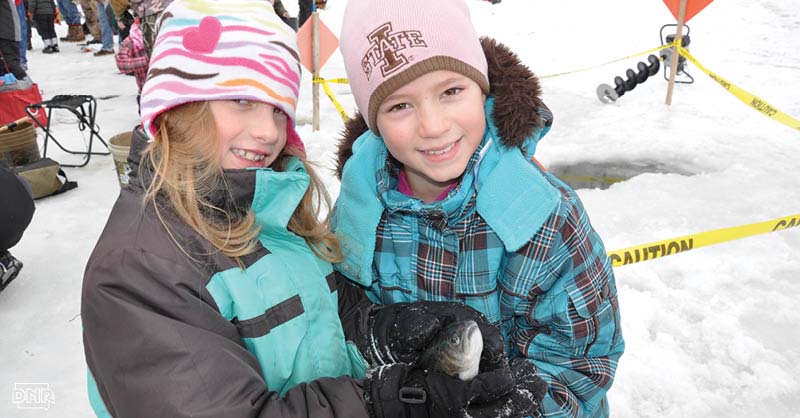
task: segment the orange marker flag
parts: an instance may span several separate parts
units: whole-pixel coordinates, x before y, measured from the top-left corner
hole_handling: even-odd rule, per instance
[[[312,20],[310,17],[297,32],[297,41],[300,54],[300,59],[301,63],[309,72],[313,72],[312,31]],[[339,43],[338,38],[319,18],[319,68],[323,67],[326,62],[338,47]]]
[[[689,20],[702,10],[709,4],[714,0],[688,0],[687,2],[684,23],[688,22]],[[680,0],[663,0],[665,4],[671,12],[677,21],[679,18],[679,10]]]

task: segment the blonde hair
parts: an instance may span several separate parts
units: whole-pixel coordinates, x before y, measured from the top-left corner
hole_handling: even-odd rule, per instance
[[[165,220],[157,200],[163,197],[178,217],[224,255],[233,258],[240,267],[245,268],[241,258],[257,249],[257,238],[261,228],[255,221],[255,216],[251,208],[220,208],[208,198],[213,191],[228,191],[218,154],[215,122],[207,101],[185,104],[165,112],[158,117],[159,130],[154,139],[142,155],[140,168],[149,166],[152,171],[151,178],[145,189],[144,202],[152,204],[159,219],[178,247],[191,259],[195,259],[176,238]],[[341,261],[342,255],[338,241],[330,229],[329,216],[321,218],[322,210],[330,214],[331,201],[326,189],[310,164],[303,160],[303,164],[310,178],[310,185],[288,223],[288,229],[303,238],[317,256],[329,262]],[[290,149],[284,149],[271,167],[276,171],[282,171],[294,152]]]

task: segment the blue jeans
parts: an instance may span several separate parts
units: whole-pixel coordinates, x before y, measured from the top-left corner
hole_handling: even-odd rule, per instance
[[[76,4],[72,3],[72,0],[57,0],[58,6],[62,16],[68,25],[80,25],[80,14]]]
[[[98,17],[100,22],[101,28],[101,32],[102,50],[106,50],[110,51],[114,49],[114,43],[113,30],[106,8],[111,7],[109,6],[103,7],[102,4],[98,3]]]
[[[19,16],[20,24],[20,61],[24,66],[27,62],[26,54],[27,52],[27,44],[28,40],[27,35],[27,20],[26,11],[24,6],[24,2],[20,2],[20,3],[17,7],[17,11]]]

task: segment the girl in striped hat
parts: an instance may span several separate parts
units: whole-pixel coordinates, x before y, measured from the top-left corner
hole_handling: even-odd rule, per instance
[[[378,309],[360,291],[335,277],[330,263],[342,259],[338,243],[321,217],[318,202],[327,203],[327,194],[305,158],[304,146],[293,127],[301,75],[294,32],[277,17],[270,2],[259,0],[176,0],[163,12],[141,98],[143,129],[135,131],[129,163],[134,167],[88,263],[83,283],[82,314],[91,406],[99,417],[131,418],[152,417],[448,417],[472,403],[501,402],[515,382],[510,370],[502,364],[467,381],[402,365],[365,376],[366,363],[358,347],[378,346],[387,358],[420,349],[440,330],[445,318],[473,319],[483,326],[488,324],[477,312],[450,304],[423,303]],[[503,348],[499,330],[485,328],[486,346]],[[396,399],[403,389],[409,389],[410,403]]]

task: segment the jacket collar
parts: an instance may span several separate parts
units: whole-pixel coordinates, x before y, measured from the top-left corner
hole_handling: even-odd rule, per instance
[[[268,168],[260,169],[248,169],[224,170],[222,179],[212,189],[207,196],[208,202],[232,214],[244,214],[250,207],[254,210],[259,224],[264,228],[262,232],[281,230],[285,229],[292,214],[302,198],[309,184],[310,180],[301,161],[294,157],[289,160],[284,170],[279,172]],[[142,154],[147,147],[148,139],[139,126],[132,133],[131,149],[127,160],[130,167],[129,184],[134,190],[143,191],[152,179],[152,170],[147,162],[140,164]]]
[[[336,268],[353,280],[367,286],[372,285],[372,269],[377,230],[383,212],[402,211],[413,212],[436,223],[441,219],[451,224],[477,211],[502,241],[506,251],[516,251],[531,238],[558,204],[559,192],[542,172],[530,162],[528,153],[521,152],[526,148],[533,152],[536,143],[547,129],[536,132],[519,147],[507,147],[499,135],[500,129],[493,121],[491,116],[494,112],[494,99],[489,97],[485,107],[487,127],[482,143],[473,155],[458,187],[454,188],[444,200],[427,205],[416,199],[403,195],[397,191],[387,166],[387,150],[381,138],[367,130],[353,145],[354,156],[346,168],[347,174],[343,179],[333,218],[334,227],[346,258]],[[437,211],[448,218],[434,219],[431,215]],[[480,193],[483,188],[490,192]]]
[[[491,147],[494,141],[493,136],[494,130],[490,127],[495,125],[487,121],[487,127],[481,142],[473,153],[468,162],[463,175],[456,186],[448,194],[444,199],[429,203],[425,203],[419,199],[408,196],[397,190],[397,173],[400,169],[392,164],[385,146],[382,140],[369,131],[363,135],[373,136],[378,145],[376,155],[377,194],[386,209],[391,212],[413,212],[425,217],[444,218],[451,222],[462,218],[465,214],[471,200],[477,191],[477,184],[476,179],[484,154],[484,147]],[[490,121],[491,111],[493,107],[494,98],[489,97],[485,106],[487,120]]]

